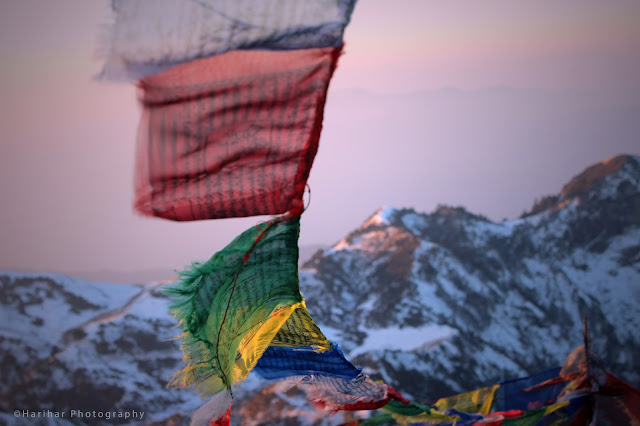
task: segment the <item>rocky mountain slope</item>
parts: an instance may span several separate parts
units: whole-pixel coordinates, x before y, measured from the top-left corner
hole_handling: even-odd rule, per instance
[[[640,157],[620,156],[590,167],[570,181],[559,194],[541,199],[519,219],[496,223],[457,207],[441,207],[428,215],[408,209],[382,208],[332,248],[319,251],[301,269],[301,284],[310,312],[324,331],[344,348],[347,356],[410,397],[424,402],[561,364],[568,353],[582,342],[582,316],[587,317],[594,349],[612,372],[638,388],[640,379],[640,309]],[[142,285],[91,283],[62,276],[0,272],[0,424],[184,424],[201,401],[194,393],[163,388],[182,360],[177,342],[169,339],[179,333],[167,309],[168,300],[158,291],[162,283]],[[310,411],[299,391],[262,383],[251,375],[233,406],[236,424],[338,423],[348,417],[330,417]],[[68,419],[73,409],[145,413],[143,419]],[[67,419],[15,419],[14,410],[65,410]]]

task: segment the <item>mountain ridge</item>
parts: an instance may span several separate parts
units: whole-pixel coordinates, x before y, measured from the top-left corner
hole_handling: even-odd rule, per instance
[[[619,171],[624,167],[628,168],[631,174],[640,175],[640,156],[636,156],[625,154],[616,156],[611,157],[599,163],[592,165],[579,174],[572,178],[568,183],[564,185],[559,194],[552,195],[548,195],[535,202],[531,209],[527,212],[523,213],[520,217],[527,217],[552,208],[556,209],[561,208],[561,204],[571,199],[578,198],[584,201],[590,192],[594,190],[596,186],[602,183],[605,178],[614,174]]]

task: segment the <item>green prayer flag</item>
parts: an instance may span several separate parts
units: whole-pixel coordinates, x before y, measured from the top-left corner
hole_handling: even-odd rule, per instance
[[[179,282],[164,291],[175,300],[170,307],[184,331],[182,335],[182,349],[187,366],[176,373],[169,385],[177,387],[193,386],[204,396],[214,394],[226,388],[233,392],[235,384],[245,379],[284,323],[295,310],[305,306],[298,284],[298,252],[299,218],[278,218],[251,228],[243,233],[205,263],[194,263],[192,267],[181,273]]]

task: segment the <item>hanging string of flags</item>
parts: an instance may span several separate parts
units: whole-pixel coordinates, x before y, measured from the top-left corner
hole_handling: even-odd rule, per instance
[[[489,425],[493,426],[574,425],[640,425],[640,391],[605,371],[586,345],[577,348],[568,356],[563,366],[542,371],[531,376],[503,381],[496,385],[439,400],[427,406],[413,402],[407,404],[397,401],[391,401],[367,419],[351,422],[348,426],[369,426],[393,424],[456,426]]]
[[[434,424],[475,424],[485,419],[495,401],[511,398],[500,393],[514,384],[503,384],[435,402],[431,407],[408,401],[388,385],[378,383],[348,361],[336,343],[328,340],[310,316],[298,286],[298,222],[303,210],[303,194],[318,146],[328,86],[343,47],[343,34],[356,0],[112,0],[113,23],[104,35],[102,79],[136,81],[142,108],[136,152],[134,209],[144,215],[182,221],[266,215],[279,215],[244,232],[205,263],[194,263],[166,293],[174,299],[170,307],[182,326],[182,349],[186,366],[175,374],[169,385],[193,388],[210,400],[193,414],[192,424],[229,425],[233,394],[252,370],[267,380],[282,380],[300,385],[314,404],[334,411],[384,408],[385,412],[360,424],[383,424],[388,421]],[[523,416],[504,411],[503,418]],[[464,412],[480,413],[471,417]]]
[[[167,293],[175,299],[171,308],[183,327],[182,348],[187,365],[175,374],[171,386],[192,387],[212,399],[194,415],[194,422],[209,418],[222,424],[227,421],[234,391],[253,369],[266,378],[301,383],[314,403],[335,410],[373,409],[403,398],[389,386],[375,382],[348,361],[336,344],[327,340],[308,313],[297,282],[299,218],[303,211],[303,194],[319,141],[327,89],[343,47],[343,34],[356,0],[239,0],[229,1],[113,0],[114,17],[103,52],[105,63],[101,78],[136,80],[142,109],[137,142],[135,189],[135,210],[145,215],[183,221],[262,215],[281,215],[246,231],[204,264],[194,264]]]

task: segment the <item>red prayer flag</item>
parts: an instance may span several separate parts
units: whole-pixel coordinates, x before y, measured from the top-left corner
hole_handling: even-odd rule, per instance
[[[140,99],[143,109],[138,136],[135,208],[143,214],[181,221],[301,212],[303,192],[318,145],[328,84],[342,48],[329,47],[281,51],[233,51],[177,66],[139,81]]]

